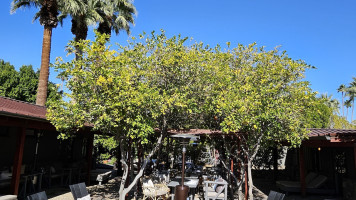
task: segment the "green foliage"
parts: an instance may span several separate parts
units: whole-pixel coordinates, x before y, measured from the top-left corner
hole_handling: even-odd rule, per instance
[[[31,65],[23,65],[18,72],[16,71],[13,65],[8,62],[4,62],[3,60],[0,60],[0,95],[3,96],[23,101],[33,103],[36,101],[36,95],[39,75],[39,71],[37,72],[34,71]],[[61,98],[61,95],[57,87],[53,82],[49,82],[48,93],[48,98],[53,100]]]
[[[70,101],[53,102],[48,115],[58,129],[70,129],[74,127],[81,127],[86,123],[92,124],[94,129],[120,136],[126,135],[132,138],[145,138],[157,127],[164,129],[171,128],[175,129],[194,128],[218,128],[227,133],[232,132],[239,132],[248,134],[251,139],[251,145],[255,144],[255,139],[263,138],[264,142],[271,141],[288,141],[294,145],[298,145],[306,135],[306,121],[303,116],[308,109],[318,104],[315,100],[315,93],[311,92],[308,83],[303,81],[305,70],[310,67],[302,61],[296,61],[289,58],[285,52],[280,52],[276,49],[267,52],[264,48],[257,48],[255,44],[247,46],[240,45],[236,48],[226,51],[221,51],[220,47],[210,48],[205,46],[201,43],[188,46],[183,45],[187,38],[175,37],[168,38],[163,34],[141,35],[139,40],[132,38],[128,47],[120,46],[117,51],[111,50],[105,45],[107,37],[98,35],[95,42],[85,41],[77,44],[83,53],[83,59],[63,62],[59,59],[55,67],[60,71],[59,77],[67,81],[67,87],[72,92],[66,94]],[[72,43],[68,53],[74,52],[75,45]],[[316,126],[324,126],[321,121]]]
[[[289,58],[285,52],[279,52],[278,49],[267,51],[263,48],[257,48],[255,44],[247,46],[240,45],[236,48],[230,51],[229,67],[226,67],[225,78],[226,81],[222,82],[221,92],[215,102],[218,114],[223,119],[221,125],[222,131],[226,133],[233,132],[239,132],[245,139],[252,153],[261,141],[263,145],[271,142],[289,141],[293,146],[299,144],[306,135],[306,131],[302,113],[312,102],[312,98],[315,94],[310,90],[308,82],[302,81],[305,70],[310,67],[302,61],[296,61]]]
[[[326,99],[313,97],[311,103],[303,113],[303,114],[305,118],[306,127],[311,128],[329,128],[330,124],[330,119],[333,114],[332,108],[328,106],[325,102],[327,101]]]
[[[94,135],[94,153],[97,157],[97,161],[101,161],[111,159],[117,154],[116,150],[118,149],[118,145],[119,145],[117,141],[114,137],[110,137],[101,135]]]
[[[16,98],[17,94],[16,90],[14,88],[18,85],[18,81],[19,77],[18,72],[15,70],[14,66],[10,65],[10,63],[0,60],[0,95],[3,96],[12,98]]]
[[[253,44],[246,46],[240,45],[236,48],[222,51],[219,46],[211,48],[200,43],[185,45],[187,39],[177,35],[168,39],[163,32],[159,34],[140,35],[139,39],[131,38],[128,46],[119,46],[117,50],[112,50],[111,46],[105,46],[108,35],[97,35],[95,41],[84,41],[69,44],[69,53],[74,53],[76,48],[82,53],[82,57],[66,63],[59,57],[55,65],[61,79],[66,80],[66,86],[70,92],[65,94],[67,101],[51,101],[47,116],[59,131],[67,133],[82,127],[86,124],[120,141],[120,150],[125,151],[128,141],[139,142],[147,147],[154,142],[154,129],[158,127],[161,133],[167,133],[167,129],[207,128],[221,130],[225,133],[237,133],[241,140],[241,146],[250,166],[260,146],[267,147],[277,142],[287,141],[293,146],[298,146],[307,134],[306,127],[311,124],[312,116],[304,117],[305,112],[309,114],[318,108],[311,109],[314,105],[322,106],[315,98],[315,93],[310,90],[308,82],[303,81],[305,70],[310,67],[305,62],[293,60],[285,53],[276,49],[268,51]],[[324,126],[321,116],[320,122],[315,122],[317,126]]]
[[[335,114],[334,114],[330,116],[330,124],[329,128],[340,129],[356,129],[356,125],[354,120],[354,123],[350,123],[346,118]]]
[[[146,112],[153,106],[150,100],[153,93],[146,83],[140,82],[140,75],[144,70],[137,65],[132,61],[130,52],[125,52],[118,54],[102,44],[106,44],[106,36],[98,36],[94,42],[85,41],[77,45],[82,49],[83,55],[82,59],[64,63],[60,61],[57,63],[56,68],[61,70],[59,76],[67,81],[66,87],[72,92],[65,94],[70,100],[69,102],[63,101],[53,102],[50,107],[48,116],[58,129],[62,130],[83,127],[84,123],[89,123],[96,130],[115,135],[118,137],[126,135],[132,137],[137,134],[143,136],[153,132],[152,124],[152,113]],[[72,45],[70,50],[74,50],[73,43]]]
[[[75,47],[79,47],[83,53],[83,58],[69,62],[63,62],[60,58],[56,64],[56,68],[60,71],[59,77],[67,81],[66,86],[72,92],[65,95],[71,100],[52,102],[49,110],[48,117],[59,130],[70,130],[81,127],[86,123],[91,124],[95,130],[114,135],[118,138],[123,136],[142,139],[143,144],[147,142],[148,135],[152,134],[154,129],[158,127],[164,131],[170,128],[189,128],[201,121],[201,115],[207,94],[202,92],[208,90],[207,78],[204,74],[207,69],[203,67],[210,59],[211,50],[206,50],[202,44],[195,44],[188,47],[184,46],[185,38],[177,37],[167,38],[164,33],[157,35],[153,33],[151,36],[141,35],[139,41],[133,37],[128,47],[119,46],[117,51],[111,50],[105,46],[107,35],[98,35],[95,42],[85,41],[78,43],[72,43],[68,53],[75,53]]]

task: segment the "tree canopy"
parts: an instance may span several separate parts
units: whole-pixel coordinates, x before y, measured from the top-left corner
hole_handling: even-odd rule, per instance
[[[10,64],[10,63],[0,59],[0,96],[7,97],[31,103],[35,103],[36,99],[37,88],[39,76],[39,71],[35,72],[31,65],[23,65],[17,72],[14,66]],[[49,81],[48,94],[48,98],[54,100],[58,100],[61,96],[56,85]]]
[[[167,129],[181,129],[198,128],[219,129],[228,134],[232,133],[239,134],[243,141],[245,154],[250,164],[262,144],[267,145],[286,140],[295,147],[306,137],[308,123],[304,115],[314,102],[315,93],[309,88],[309,83],[303,80],[305,70],[311,67],[302,61],[290,59],[287,54],[276,49],[268,51],[253,44],[247,46],[241,45],[235,48],[224,50],[219,46],[212,48],[201,43],[186,44],[187,39],[177,35],[169,38],[163,33],[142,34],[139,38],[132,38],[127,46],[118,46],[117,51],[105,45],[108,35],[97,35],[96,40],[70,44],[69,52],[75,52],[76,46],[82,50],[82,58],[66,62],[59,58],[55,66],[70,92],[65,94],[68,100],[53,101],[48,112],[48,117],[57,129],[64,131],[76,129],[89,124],[96,130],[112,135],[123,145],[129,139],[141,138],[142,143],[149,142],[147,138],[158,128],[161,134],[158,141],[167,133]]]

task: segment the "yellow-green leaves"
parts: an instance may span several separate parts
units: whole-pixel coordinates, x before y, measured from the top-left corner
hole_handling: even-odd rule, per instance
[[[217,114],[222,116],[223,120],[221,124],[221,129],[225,132],[240,132],[245,135],[249,145],[255,145],[258,139],[261,137],[265,144],[282,141],[288,141],[295,145],[300,143],[302,138],[307,134],[303,125],[303,113],[299,111],[302,110],[311,102],[307,102],[316,94],[311,93],[307,83],[302,81],[305,69],[310,67],[303,62],[290,59],[285,52],[280,53],[277,49],[266,51],[263,47],[259,48],[254,44],[247,46],[240,45],[226,54],[230,54],[229,61],[229,67],[224,69],[227,77],[223,77],[225,81],[219,83],[219,87],[226,89],[219,93],[218,97],[214,102]]]
[[[303,127],[302,113],[306,106],[310,106],[314,95],[310,90],[308,83],[302,81],[305,69],[310,67],[302,61],[296,61],[289,58],[285,52],[280,52],[276,49],[268,51],[253,44],[247,46],[239,45],[235,48],[223,51],[220,46],[211,48],[201,43],[194,43],[190,45],[184,45],[187,39],[180,36],[174,36],[168,39],[163,31],[159,34],[143,35],[138,38],[132,38],[127,46],[119,46],[117,50],[111,50],[109,46],[105,46],[106,37],[98,35],[95,41],[83,41],[74,45],[78,46],[82,51],[83,56],[79,59],[68,62],[59,59],[55,66],[60,72],[59,77],[67,81],[66,86],[70,91],[67,95],[69,100],[53,103],[49,110],[48,118],[60,129],[69,129],[75,127],[81,127],[85,123],[92,124],[96,130],[131,137],[147,138],[156,127],[162,130],[170,128],[199,128],[220,129],[224,132],[240,132],[247,133],[254,139],[263,137],[265,141],[278,141],[287,140],[294,144],[298,144],[305,135]]]

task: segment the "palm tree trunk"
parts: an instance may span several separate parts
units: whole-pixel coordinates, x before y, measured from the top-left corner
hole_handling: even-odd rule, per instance
[[[51,47],[52,27],[50,26],[46,26],[45,24],[44,28],[43,39],[42,49],[41,62],[41,66],[39,80],[37,92],[36,101],[36,105],[45,106],[46,101],[47,97],[48,79],[49,75],[49,71],[50,55]]]
[[[355,103],[353,98],[352,108],[351,117],[351,124],[353,121],[354,107],[354,103]]]
[[[345,117],[344,112],[344,94],[342,91],[342,113],[343,117]]]
[[[346,107],[346,120],[348,117],[348,113],[349,109],[350,108]]]

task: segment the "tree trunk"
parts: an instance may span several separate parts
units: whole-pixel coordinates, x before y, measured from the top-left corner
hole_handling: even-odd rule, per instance
[[[245,180],[244,176],[246,175],[245,171],[246,171],[243,166],[242,164],[240,168],[240,173],[239,178],[240,176],[240,181],[237,181],[237,187],[238,199],[240,200],[244,199],[245,196],[243,192],[244,178]]]
[[[354,98],[353,100],[352,106],[351,119],[351,125],[353,121],[354,107]]]
[[[154,148],[146,158],[138,173],[135,177],[134,179],[131,183],[126,189],[124,186],[124,185],[128,175],[128,166],[125,161],[125,160],[122,159],[121,162],[123,164],[124,168],[124,174],[123,174],[120,186],[119,193],[119,200],[125,200],[126,195],[136,184],[139,179],[143,174],[145,168],[147,164],[150,160],[152,156],[156,153],[159,148],[162,141],[163,136],[162,132]],[[123,152],[123,145],[122,147],[120,142],[120,147]]]
[[[248,159],[248,185],[249,189],[248,187],[249,198],[247,199],[252,200],[253,200],[253,186],[252,173],[252,169],[251,171],[252,166],[251,166],[252,164],[250,159]]]
[[[41,63],[40,73],[38,85],[36,100],[36,105],[45,106],[45,105],[47,98],[49,70],[50,57],[51,45],[52,28],[51,26],[47,26],[45,25],[44,27],[43,40],[42,48]]]
[[[342,111],[343,117],[345,117],[344,112],[344,94],[342,91]]]

